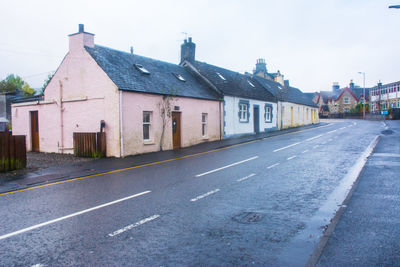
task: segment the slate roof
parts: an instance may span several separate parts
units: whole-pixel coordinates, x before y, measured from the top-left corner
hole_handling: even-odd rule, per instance
[[[285,102],[289,102],[299,104],[315,107],[317,107],[317,105],[312,101],[312,97],[309,97],[311,96],[305,94],[298,89],[293,87],[285,87],[278,83],[261,77],[256,76],[252,77],[259,82],[262,85],[276,97],[280,100]]]
[[[219,100],[221,96],[200,80],[191,74],[185,67],[178,65],[157,60],[97,45],[93,48],[85,46],[86,51],[92,56],[97,63],[104,71],[120,90],[156,94],[172,94],[178,96],[214,100]],[[151,74],[143,74],[134,64],[140,64]],[[179,80],[176,76],[176,73],[180,75],[186,80],[184,81]]]
[[[189,63],[203,76],[208,80],[221,92],[225,95],[240,97],[250,99],[273,102],[277,102],[277,98],[269,91],[265,90],[265,88],[256,82],[254,81],[254,77],[229,70],[202,62],[196,61]],[[219,73],[225,79],[223,79],[217,74]],[[251,85],[252,83],[254,87]]]

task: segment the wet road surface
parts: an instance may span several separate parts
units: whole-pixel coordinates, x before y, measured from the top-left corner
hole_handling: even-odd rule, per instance
[[[354,120],[334,121],[326,126],[274,137],[195,156],[127,170],[17,193],[0,196],[0,245],[1,249],[0,265],[15,266],[40,264],[44,266],[87,265],[182,266],[205,265],[210,266],[233,265],[305,265],[321,233],[336,209],[336,199],[332,195],[363,154],[384,128],[380,122]]]

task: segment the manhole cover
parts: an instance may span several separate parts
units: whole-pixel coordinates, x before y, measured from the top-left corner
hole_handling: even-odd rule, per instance
[[[243,212],[239,214],[234,216],[232,219],[240,223],[244,223],[247,224],[256,222],[260,221],[264,218],[266,214],[254,212]]]
[[[388,135],[393,134],[393,131],[391,130],[385,130],[380,132],[383,134]]]

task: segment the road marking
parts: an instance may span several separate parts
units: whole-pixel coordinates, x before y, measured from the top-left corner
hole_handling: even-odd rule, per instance
[[[297,145],[301,143],[302,142],[298,142],[293,144],[292,144],[285,147],[280,148],[273,151],[273,152],[277,152],[283,150]]]
[[[348,125],[350,126],[346,126],[349,127],[353,127],[353,125]]]
[[[118,230],[117,230],[112,233],[108,234],[108,236],[113,237],[122,233],[126,231],[130,230],[143,224],[151,221],[156,219],[160,217],[160,215],[153,215],[153,216],[146,218],[135,223],[127,226]]]
[[[270,169],[275,167],[279,165],[280,165],[280,163],[276,163],[272,165],[267,167],[267,169]]]
[[[337,131],[337,129],[333,130],[326,133],[332,133]]]
[[[338,128],[341,129],[345,129],[347,127],[340,127],[342,128]]]
[[[245,177],[238,179],[237,182],[241,182],[248,179],[249,178],[255,176],[255,174],[253,173]]]
[[[325,141],[320,144],[324,145],[328,142]]]
[[[318,148],[319,146],[320,145],[316,145],[312,148]]]
[[[294,156],[287,158],[287,160],[291,160],[297,157],[298,156]]]
[[[318,126],[314,128],[308,129],[303,130],[299,131],[286,133],[274,136],[266,137],[262,140],[264,140],[275,137],[289,135],[295,134],[299,133],[313,130],[318,129],[324,128],[332,125],[332,123],[329,123],[329,124],[322,126]]]
[[[310,141],[321,137],[323,136],[323,134],[319,134],[321,135],[318,135],[314,137],[306,139],[306,141]]]
[[[190,200],[192,202],[194,202],[206,197],[212,194],[216,193],[220,191],[220,189],[216,189],[214,190],[213,190],[202,195],[198,196],[197,197]]]
[[[70,218],[102,208],[121,202],[130,199],[143,195],[150,193],[152,191],[145,191],[140,193],[123,198],[110,202],[97,206],[87,209],[74,213],[55,219],[42,223],[29,227],[23,229],[7,234],[0,236],[0,240],[8,238],[29,231],[45,226],[51,224]]]
[[[333,139],[331,137],[328,141],[331,142],[329,141],[333,141]]]
[[[228,168],[234,166],[250,161],[258,158],[258,156],[257,156],[244,160],[240,161],[226,166],[209,171],[201,174],[196,175],[196,177],[199,177],[212,173]]]
[[[303,154],[309,151],[310,150],[305,150],[301,153]]]

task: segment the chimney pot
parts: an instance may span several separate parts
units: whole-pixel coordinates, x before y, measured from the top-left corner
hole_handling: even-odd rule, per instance
[[[131,46],[130,49],[131,54],[133,54],[133,46]]]
[[[79,33],[80,33],[84,32],[84,24],[79,24]]]
[[[187,38],[189,39],[189,43],[193,42],[192,41],[192,37]]]

